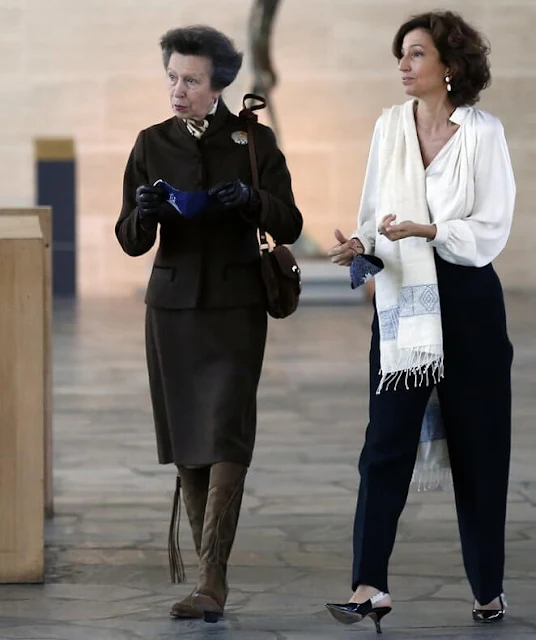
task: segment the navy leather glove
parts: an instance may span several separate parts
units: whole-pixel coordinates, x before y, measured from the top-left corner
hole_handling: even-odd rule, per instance
[[[140,185],[136,191],[136,202],[138,206],[140,219],[144,221],[152,219],[156,222],[163,205],[167,200],[167,191],[163,188],[159,186],[145,185]]]
[[[227,208],[241,208],[245,209],[250,213],[256,213],[260,211],[261,203],[258,192],[252,187],[243,183],[240,179],[222,182],[209,189],[208,195]]]

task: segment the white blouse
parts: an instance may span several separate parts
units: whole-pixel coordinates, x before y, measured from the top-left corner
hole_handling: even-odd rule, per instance
[[[426,195],[431,222],[437,226],[436,238],[429,243],[435,247],[439,256],[449,262],[460,265],[481,267],[493,261],[505,247],[511,228],[516,192],[515,180],[502,124],[498,118],[485,111],[466,106],[457,108],[449,119],[460,126],[426,169],[425,174]],[[358,220],[358,230],[351,236],[359,238],[365,249],[365,253],[373,253],[378,223],[376,219],[376,206],[379,201],[379,161],[382,119],[379,117],[374,130],[364,183]],[[462,174],[468,176],[467,181],[459,179]]]

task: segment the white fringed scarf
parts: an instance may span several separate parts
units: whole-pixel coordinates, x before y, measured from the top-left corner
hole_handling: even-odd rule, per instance
[[[437,389],[433,388],[425,413],[422,426],[416,460],[411,481],[411,487],[417,491],[446,490],[452,488],[452,477],[445,431],[442,419]]]
[[[380,331],[381,382],[378,391],[393,384],[394,388],[402,378],[406,385],[438,381],[443,375],[443,346],[440,304],[433,250],[424,238],[412,237],[393,242],[376,232],[375,254],[384,262],[384,268],[376,277],[376,301]],[[414,120],[413,101],[384,110],[380,152],[379,203],[376,213],[378,227],[384,216],[395,213],[397,223],[408,220],[422,224],[431,224],[425,193],[425,174]]]
[[[405,386],[437,383],[444,375],[443,342],[439,295],[433,249],[424,238],[407,238],[394,242],[376,233],[375,253],[384,263],[385,267],[376,277],[375,291],[380,333],[381,380],[377,392],[392,385],[394,389],[402,380]],[[379,205],[376,212],[378,227],[384,216],[394,213],[397,217],[396,222],[410,220],[417,223],[431,224],[425,190],[425,173],[414,119],[414,100],[384,110],[380,154]],[[451,486],[451,474],[444,429],[436,391],[434,388],[424,418],[412,484],[418,490],[442,489]]]

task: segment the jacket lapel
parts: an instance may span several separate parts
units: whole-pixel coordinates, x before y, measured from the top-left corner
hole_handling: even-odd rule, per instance
[[[204,132],[203,138],[212,136],[218,133],[225,125],[228,119],[230,114],[229,110],[220,96],[217,109],[209,126],[205,133]]]

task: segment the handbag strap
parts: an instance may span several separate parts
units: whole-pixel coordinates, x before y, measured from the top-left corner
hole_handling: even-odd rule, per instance
[[[244,95],[243,100],[243,107],[238,116],[242,118],[247,122],[248,146],[252,177],[253,188],[260,190],[256,148],[254,134],[254,125],[258,120],[258,116],[253,112],[266,107],[266,99],[256,94],[249,93]],[[260,226],[258,230],[260,247],[262,252],[269,252],[269,244],[265,232]],[[261,103],[246,107],[246,100],[255,100]]]

